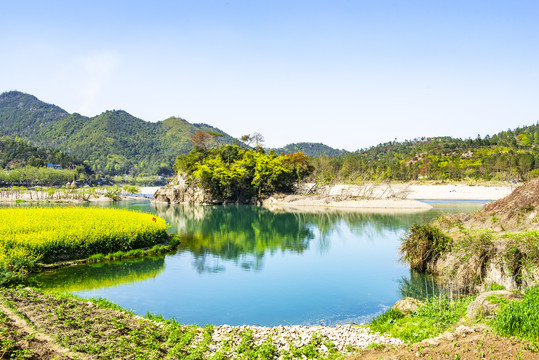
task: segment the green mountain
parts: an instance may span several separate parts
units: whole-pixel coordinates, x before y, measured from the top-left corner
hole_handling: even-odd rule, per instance
[[[0,135],[19,137],[40,147],[57,149],[81,159],[94,171],[110,174],[140,173],[159,174],[172,174],[172,166],[178,154],[190,152],[192,145],[189,140],[199,130],[212,133],[223,133],[220,142],[230,144],[234,142],[233,138],[218,129],[205,124],[192,124],[180,118],[172,118],[153,123],[139,119],[122,110],[107,111],[95,117],[86,117],[76,113],[70,114],[55,105],[47,104],[30,95],[14,91],[0,94]]]
[[[281,148],[272,149],[277,153],[283,153],[288,154],[292,153],[301,152],[310,157],[321,157],[319,156],[333,157],[346,154],[348,151],[335,149],[322,143],[299,142],[301,143],[295,143],[289,144]]]
[[[39,100],[34,96],[13,91],[0,94],[0,135],[17,135],[23,138],[30,136],[40,129],[46,127],[51,124],[68,115],[66,111],[54,105],[47,104]]]

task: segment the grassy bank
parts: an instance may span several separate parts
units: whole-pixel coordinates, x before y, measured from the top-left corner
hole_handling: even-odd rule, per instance
[[[118,251],[126,251],[144,247],[150,247],[158,243],[163,243],[168,239],[167,228],[165,220],[148,214],[116,209],[81,208],[72,206],[61,208],[0,208],[0,217],[3,221],[0,225],[0,283],[8,283],[13,280],[19,279],[37,267],[39,262],[47,263],[84,258],[99,253],[110,253]]]

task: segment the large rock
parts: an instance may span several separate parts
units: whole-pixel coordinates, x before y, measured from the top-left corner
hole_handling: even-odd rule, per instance
[[[154,194],[152,201],[170,203],[177,203],[200,204],[215,203],[215,201],[204,191],[200,188],[189,184],[182,175],[178,175],[170,184],[157,190]]]
[[[397,309],[401,311],[404,316],[406,316],[417,311],[418,310],[420,305],[421,305],[421,301],[415,299],[410,297],[406,297],[398,301],[393,305],[393,309]]]
[[[468,305],[466,317],[470,320],[474,320],[481,317],[490,317],[495,315],[497,309],[499,309],[500,305],[499,303],[493,303],[486,298],[491,296],[504,298],[510,300],[517,299],[523,296],[519,293],[515,293],[505,290],[499,290],[497,291],[491,291],[485,292],[481,294],[472,302]]]

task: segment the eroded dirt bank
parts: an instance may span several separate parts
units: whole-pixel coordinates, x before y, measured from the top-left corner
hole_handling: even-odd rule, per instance
[[[446,284],[456,289],[481,290],[490,284],[499,284],[508,289],[524,288],[539,284],[539,179],[530,181],[514,190],[510,195],[484,206],[482,210],[470,214],[448,215],[435,220],[432,224],[420,227],[413,227],[403,243],[401,250],[404,258],[410,263],[412,268],[439,276]],[[444,234],[436,233],[439,228]]]

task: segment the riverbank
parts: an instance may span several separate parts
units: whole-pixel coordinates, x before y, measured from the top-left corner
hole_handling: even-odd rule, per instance
[[[424,211],[433,208],[429,204],[415,200],[410,199],[356,199],[342,200],[338,197],[332,196],[321,196],[317,195],[311,196],[289,195],[281,197],[271,197],[263,201],[262,205],[270,209],[277,209],[281,208],[289,210],[297,210],[313,208],[314,209],[327,209],[331,210],[335,209],[358,210],[385,210],[389,209],[402,210],[409,210]]]
[[[371,210],[393,209],[398,210],[418,211],[431,210],[432,206],[420,200],[472,200],[485,201],[501,199],[511,193],[513,186],[474,186],[459,184],[442,185],[420,184],[397,184],[385,183],[381,184],[351,185],[338,185],[315,188],[313,184],[306,184],[301,190],[299,195],[275,195],[263,201],[263,206],[273,209],[280,208],[294,210],[313,208]]]
[[[403,240],[400,251],[403,259],[410,265],[411,269],[436,275],[439,280],[453,288],[468,291],[479,291],[492,284],[499,284],[508,289],[522,289],[539,284],[539,250],[537,246],[539,239],[539,179],[535,179],[517,188],[508,196],[486,205],[480,211],[470,214],[445,215],[430,224],[413,226]]]

